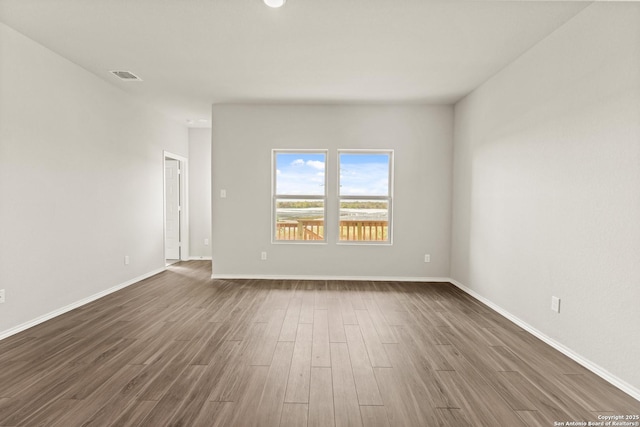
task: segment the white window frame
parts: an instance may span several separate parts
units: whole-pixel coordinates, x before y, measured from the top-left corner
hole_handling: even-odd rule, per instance
[[[342,245],[384,245],[388,246],[393,244],[393,203],[394,173],[394,149],[338,149],[337,154],[337,190],[336,197],[338,202],[337,205],[337,220],[338,235],[337,244]],[[350,195],[340,195],[341,179],[340,180],[341,166],[340,162],[341,154],[356,154],[360,155],[375,154],[389,154],[388,185],[388,194],[384,196]],[[341,201],[374,200],[387,201],[388,207],[387,240],[378,241],[370,240],[340,240],[340,219]]]
[[[272,178],[271,189],[272,200],[271,219],[271,240],[272,244],[327,244],[327,209],[328,195],[327,174],[328,164],[328,149],[273,149],[271,159]],[[276,158],[277,154],[298,154],[323,154],[325,159],[324,174],[324,195],[289,195],[277,194],[276,190],[277,178],[277,165]],[[280,240],[276,239],[277,227],[276,223],[277,215],[277,200],[297,200],[302,199],[323,201],[323,218],[324,222],[323,229],[323,240]]]

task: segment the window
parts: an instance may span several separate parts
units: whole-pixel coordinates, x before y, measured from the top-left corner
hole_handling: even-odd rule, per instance
[[[392,232],[391,221],[392,203],[393,151],[389,150],[363,151],[341,150],[338,152],[339,168],[339,241],[344,242],[392,243]]]
[[[325,150],[301,151],[273,150],[273,182],[272,189],[273,221],[273,242],[286,242],[304,241],[310,243],[326,242],[325,231],[326,202],[327,196],[326,187],[326,160],[327,154]]]

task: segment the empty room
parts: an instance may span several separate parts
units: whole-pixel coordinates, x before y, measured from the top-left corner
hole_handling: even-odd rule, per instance
[[[369,0],[0,0],[0,426],[490,426],[640,426],[640,2]]]

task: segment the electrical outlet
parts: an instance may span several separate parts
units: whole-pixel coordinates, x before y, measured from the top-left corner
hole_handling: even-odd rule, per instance
[[[5,291],[4,289],[0,289],[0,304],[3,303],[5,303]]]
[[[220,192],[220,198],[226,198],[227,196],[226,190],[225,189],[221,189]]]
[[[560,313],[560,298],[553,296],[552,295],[551,302],[551,309],[557,313]]]
[[[267,260],[267,252],[263,251],[262,253],[261,251],[261,260]]]
[[[426,263],[430,263],[430,254],[425,254],[424,257],[424,262]]]
[[[130,263],[130,257],[127,255],[125,255],[124,258],[124,263],[125,265],[129,265]]]
[[[210,239],[206,238],[204,240],[204,245],[207,246],[209,245],[209,240]]]

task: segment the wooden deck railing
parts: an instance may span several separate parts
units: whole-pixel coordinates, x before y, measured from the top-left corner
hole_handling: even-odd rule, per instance
[[[381,220],[340,220],[339,241],[385,241],[388,237],[388,222]],[[276,236],[276,240],[322,240],[324,235],[324,219],[314,219],[312,220],[285,221],[277,222]]]
[[[388,222],[380,220],[340,220],[340,225],[339,240],[344,241],[383,241],[387,240],[388,226],[387,228]]]
[[[276,240],[323,240],[324,219],[317,219],[313,220],[286,221],[278,222],[277,221]]]

